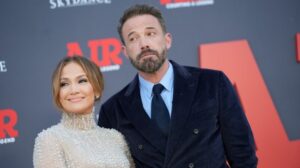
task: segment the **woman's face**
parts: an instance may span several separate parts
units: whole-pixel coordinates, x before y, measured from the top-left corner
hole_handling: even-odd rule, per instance
[[[72,62],[71,62],[67,64],[66,64],[62,70],[62,72],[60,78],[60,84],[59,99],[64,111],[69,113],[86,114],[92,112],[92,111],[94,104],[95,98],[95,94],[92,86],[88,79],[86,74],[82,68],[81,67],[81,66],[76,63]]]

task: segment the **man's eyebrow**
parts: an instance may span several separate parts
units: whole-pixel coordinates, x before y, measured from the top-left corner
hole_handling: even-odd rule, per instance
[[[146,29],[150,30],[154,29],[153,30],[157,28],[153,27],[149,26],[150,27],[146,27]],[[133,33],[134,35],[135,31],[130,32],[127,36],[128,37],[130,37]]]

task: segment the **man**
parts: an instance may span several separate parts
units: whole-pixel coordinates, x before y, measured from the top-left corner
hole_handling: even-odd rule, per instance
[[[217,168],[236,167],[251,168],[256,167],[257,163],[253,138],[250,127],[236,96],[230,82],[222,72],[181,66],[167,58],[167,51],[171,48],[172,39],[171,34],[167,33],[165,23],[159,10],[147,5],[135,5],[125,11],[121,18],[118,29],[123,45],[124,54],[129,58],[133,66],[137,69],[138,73],[133,81],[102,105],[98,124],[104,127],[117,129],[124,135],[128,143],[137,167],[142,168],[182,168],[187,167],[192,168],[206,167]],[[157,88],[161,89],[157,94]]]

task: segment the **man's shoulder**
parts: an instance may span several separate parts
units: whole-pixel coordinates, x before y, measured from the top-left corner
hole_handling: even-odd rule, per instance
[[[217,74],[221,72],[220,70],[211,69],[205,68],[196,67],[192,66],[182,66],[185,68],[189,71],[192,72],[196,72],[210,74]]]
[[[113,95],[107,100],[103,103],[103,106],[112,105],[116,103],[117,101],[123,97],[124,97],[125,94],[128,89],[128,88],[131,83],[128,84],[116,93]]]
[[[203,68],[193,66],[183,65],[177,63],[173,61],[171,61],[172,64],[175,70],[180,72],[181,73],[189,73],[193,75],[220,75],[218,74],[223,73],[222,71],[213,69]]]
[[[220,70],[206,68],[203,68],[191,66],[180,66],[183,68],[194,77],[220,77],[218,76],[225,74]]]

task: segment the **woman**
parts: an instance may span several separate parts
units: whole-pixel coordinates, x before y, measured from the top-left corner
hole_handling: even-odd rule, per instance
[[[53,74],[52,79],[52,87],[53,97],[55,104],[62,112],[62,117],[59,123],[41,132],[37,137],[35,143],[33,157],[34,168],[122,168],[130,168],[134,166],[128,147],[122,135],[115,130],[98,127],[94,118],[94,103],[100,99],[103,89],[103,77],[97,66],[84,57],[75,56],[65,58],[60,61]]]

